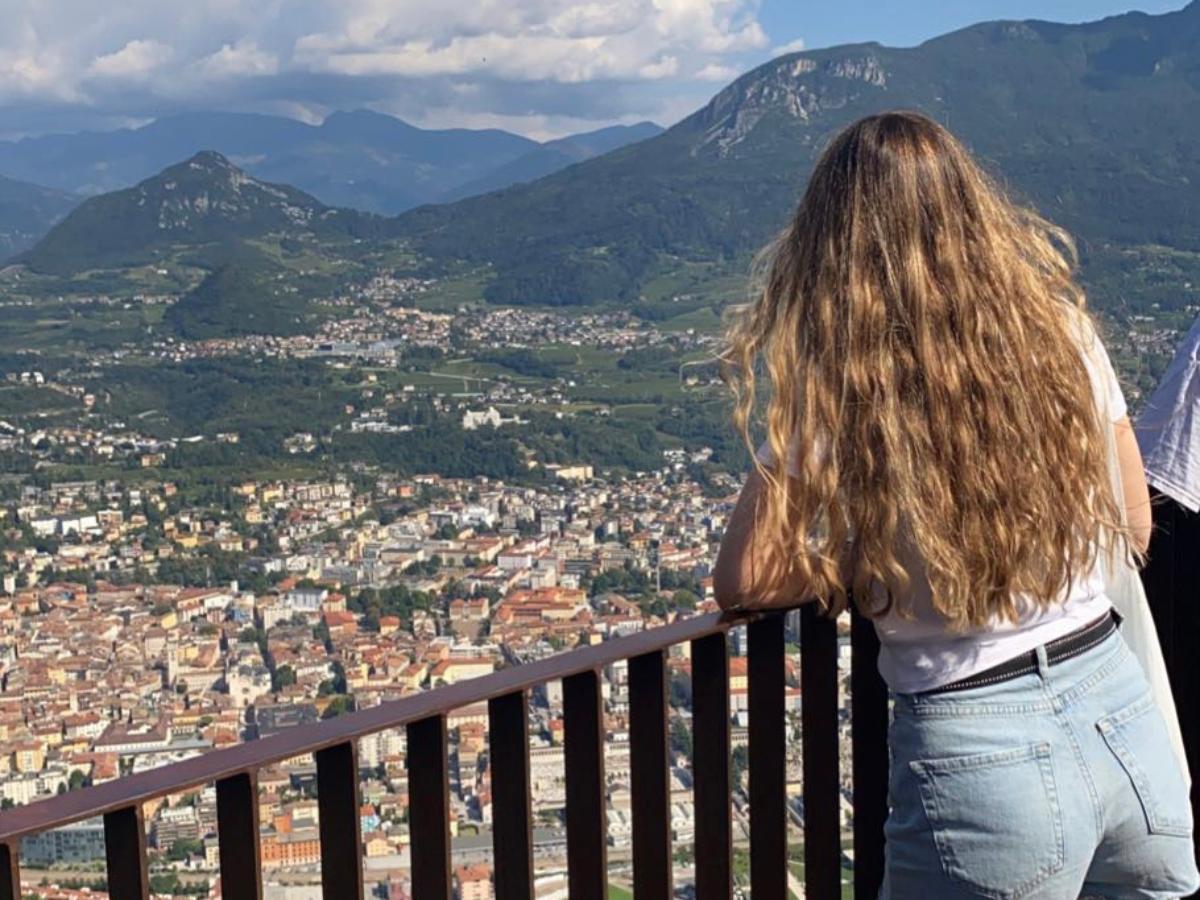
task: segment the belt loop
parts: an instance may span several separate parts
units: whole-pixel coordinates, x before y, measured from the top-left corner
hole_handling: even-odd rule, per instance
[[[1049,679],[1049,663],[1046,648],[1044,644],[1036,646],[1036,654],[1038,673],[1044,682]]]

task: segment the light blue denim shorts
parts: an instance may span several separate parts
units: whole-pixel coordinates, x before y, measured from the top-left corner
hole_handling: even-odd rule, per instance
[[[1118,631],[1093,648],[1049,667],[1043,647],[1039,649],[1039,671],[987,686],[934,695],[894,694],[894,714],[889,734],[892,757],[886,837],[886,871],[880,900],[1075,900],[1080,897],[1173,899],[1200,889],[1195,856],[1192,815],[1184,776],[1170,745],[1166,725],[1138,662]]]

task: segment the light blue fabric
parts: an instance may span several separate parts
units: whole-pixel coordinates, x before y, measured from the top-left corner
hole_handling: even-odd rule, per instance
[[[987,686],[937,695],[895,694],[891,742],[890,814],[885,828],[887,870],[880,900],[1075,900],[1080,897],[1164,899],[1186,895],[1200,888],[1192,838],[1192,816],[1182,772],[1170,745],[1164,721],[1135,658],[1118,631],[1084,653],[1049,667],[1039,647],[1040,671]]]

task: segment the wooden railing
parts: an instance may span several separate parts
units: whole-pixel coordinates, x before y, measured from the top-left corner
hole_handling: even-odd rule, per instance
[[[709,613],[335,718],[0,813],[0,900],[20,898],[20,839],[102,814],[111,900],[147,900],[148,870],[142,803],[215,783],[223,900],[262,900],[257,774],[266,767],[308,752],[316,758],[323,896],[329,900],[362,898],[364,879],[359,813],[358,739],[387,729],[406,728],[409,778],[412,888],[416,900],[450,900],[451,889],[447,714],[487,700],[493,797],[494,883],[497,900],[532,900],[534,873],[529,763],[528,689],[561,679],[564,705],[568,883],[571,900],[606,900],[608,880],[601,669],[628,659],[633,823],[633,885],[637,900],[668,900],[673,893],[666,650],[685,641],[691,646],[695,805],[695,883],[697,900],[728,900],[733,890],[732,784],[728,630],[741,624],[748,628],[750,884],[754,900],[789,900],[783,615],[730,617]],[[842,896],[836,624],[808,605],[800,613],[806,892],[811,899],[836,900]],[[1200,518],[1170,505],[1162,507],[1145,579],[1162,634],[1194,770],[1200,774],[1200,691],[1194,662],[1200,657]],[[872,623],[855,616],[851,628],[851,669],[854,893],[856,900],[875,900],[883,871],[883,825],[887,812],[887,693],[875,670],[878,645]]]
[[[783,615],[735,617],[706,614],[292,730],[0,813],[0,900],[20,898],[20,838],[103,815],[109,893],[112,900],[146,900],[149,884],[143,803],[215,783],[220,873],[224,900],[262,900],[257,772],[303,753],[315,754],[323,896],[329,900],[354,900],[364,896],[357,739],[387,729],[406,728],[409,777],[412,893],[418,900],[447,900],[451,897],[447,714],[487,700],[493,797],[494,884],[497,900],[532,900],[534,871],[528,746],[528,689],[561,679],[564,709],[568,883],[571,900],[606,900],[608,881],[602,668],[628,659],[633,827],[633,887],[638,900],[667,900],[673,894],[670,808],[667,649],[685,642],[691,643],[694,752],[695,878],[697,900],[729,900],[733,884],[732,786],[728,630],[740,624],[748,628],[750,883],[754,900],[788,900],[784,629]],[[841,898],[842,864],[835,624],[807,606],[801,614],[802,706],[806,878],[809,898]],[[855,897],[874,898],[882,869],[882,823],[886,813],[886,693],[874,672],[875,634],[869,623],[856,623],[852,633],[854,659]]]

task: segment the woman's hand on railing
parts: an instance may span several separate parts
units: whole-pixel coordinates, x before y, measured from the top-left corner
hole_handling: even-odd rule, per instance
[[[759,511],[765,507],[764,491],[766,482],[755,468],[750,474],[726,526],[713,572],[713,585],[715,600],[722,610],[729,612],[748,612],[797,606],[810,599],[806,581],[793,567],[773,558],[768,542],[761,538]]]

